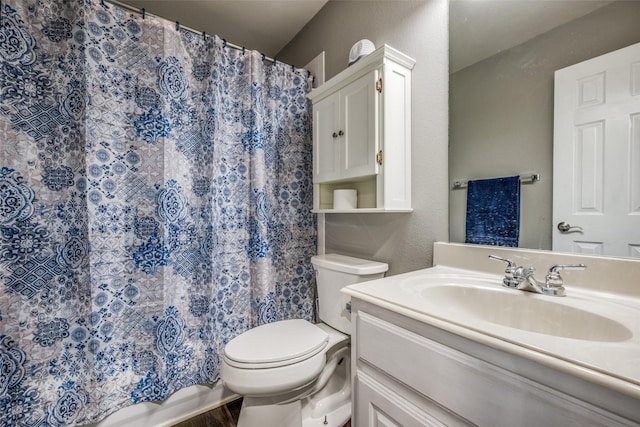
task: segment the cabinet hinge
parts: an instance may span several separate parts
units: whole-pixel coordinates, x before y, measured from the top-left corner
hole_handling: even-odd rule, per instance
[[[382,150],[379,150],[376,156],[376,160],[378,164],[378,165],[382,166],[383,158]]]
[[[376,89],[380,94],[382,91],[382,78],[379,78],[376,83]]]

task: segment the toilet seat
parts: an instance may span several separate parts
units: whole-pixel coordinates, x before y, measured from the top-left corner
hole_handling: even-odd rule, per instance
[[[246,332],[233,339],[225,346],[224,355],[224,361],[231,366],[244,369],[256,369],[275,368],[294,364],[311,358],[324,350],[329,340],[329,336],[325,331],[313,324],[301,319],[291,319],[262,325]]]

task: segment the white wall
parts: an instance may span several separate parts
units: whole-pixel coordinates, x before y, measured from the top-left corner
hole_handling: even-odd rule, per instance
[[[414,212],[406,214],[326,214],[326,252],[335,252],[387,262],[390,266],[389,275],[431,266],[433,241],[448,241],[448,0],[429,0],[425,1],[330,1],[276,57],[281,60],[301,67],[322,51],[326,52],[327,80],[347,67],[348,55],[353,44],[364,38],[370,39],[376,47],[386,43],[417,60],[412,76],[412,174],[413,192],[412,196]]]
[[[450,138],[449,167],[451,180],[484,178],[515,175],[530,172],[540,172],[541,182],[521,186],[521,222],[520,247],[551,250],[552,216],[554,71],[611,51],[640,42],[640,1],[618,1],[513,48],[452,74],[450,81]],[[451,190],[450,199],[450,237],[452,242],[465,242],[466,190]]]

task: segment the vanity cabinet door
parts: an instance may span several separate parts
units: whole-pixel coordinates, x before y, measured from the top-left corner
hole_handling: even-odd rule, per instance
[[[421,397],[401,384],[386,379],[376,378],[375,373],[371,375],[360,371],[355,378],[354,392],[357,397],[353,412],[353,418],[358,426],[403,427],[463,427],[472,425],[463,420]]]

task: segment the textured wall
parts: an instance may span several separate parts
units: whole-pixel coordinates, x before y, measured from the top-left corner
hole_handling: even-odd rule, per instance
[[[450,147],[449,158],[451,179],[483,178],[512,175],[528,172],[541,172],[541,182],[523,186],[521,194],[521,222],[520,247],[551,250],[552,207],[554,71],[629,45],[640,42],[640,1],[619,1],[550,31],[527,42],[452,74],[450,84]],[[466,190],[452,190],[450,198],[451,242],[464,242]]]
[[[448,0],[425,1],[330,1],[277,56],[279,60],[302,67],[322,51],[326,52],[327,80],[346,68],[350,47],[360,39],[368,38],[377,46],[388,44],[417,60],[412,76],[412,154],[413,212],[402,214],[326,214],[326,251],[368,258],[390,263],[390,275],[431,266],[433,241],[448,241]]]

